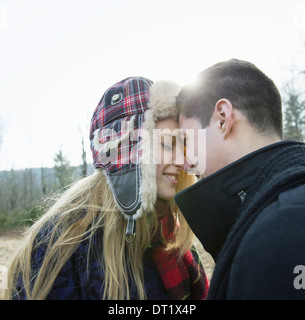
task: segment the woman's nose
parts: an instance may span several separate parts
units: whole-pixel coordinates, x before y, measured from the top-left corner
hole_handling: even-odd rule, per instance
[[[172,162],[175,166],[181,168],[179,169],[183,169],[185,165],[185,162],[184,151],[183,147],[176,147],[176,148],[172,154]]]

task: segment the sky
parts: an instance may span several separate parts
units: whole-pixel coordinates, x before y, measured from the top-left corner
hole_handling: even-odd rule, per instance
[[[92,161],[89,138],[89,125],[93,112],[105,90],[113,84],[129,76],[143,76],[154,80],[173,80],[183,85],[191,81],[204,69],[220,61],[236,58],[250,61],[272,78],[280,90],[291,75],[291,70],[305,70],[304,52],[305,48],[305,0],[258,0],[254,1],[236,0],[183,0],[110,0],[0,0],[0,129],[3,139],[0,149],[0,170],[20,169],[32,167],[53,167],[56,153],[61,149],[73,166],[81,163],[81,140],[84,136],[88,162]]]

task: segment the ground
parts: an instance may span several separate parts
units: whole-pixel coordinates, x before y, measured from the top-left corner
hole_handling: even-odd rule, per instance
[[[5,285],[6,278],[5,278],[8,266],[10,265],[11,261],[19,247],[22,242],[22,234],[17,232],[11,231],[0,231],[0,299],[3,298],[3,288],[6,284]]]
[[[3,290],[1,290],[3,286],[3,279],[1,280],[1,274],[3,278],[6,268],[9,266],[11,261],[22,242],[23,238],[22,234],[20,232],[6,231],[0,232],[0,301],[3,296]],[[198,250],[208,278],[210,281],[214,268],[214,262],[210,255],[207,253],[197,239],[195,239],[195,244]]]

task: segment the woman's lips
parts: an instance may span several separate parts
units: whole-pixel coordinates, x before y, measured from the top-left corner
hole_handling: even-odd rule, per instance
[[[178,180],[177,176],[178,176],[177,174],[165,173],[164,174],[167,178],[173,185],[177,185],[178,184]]]

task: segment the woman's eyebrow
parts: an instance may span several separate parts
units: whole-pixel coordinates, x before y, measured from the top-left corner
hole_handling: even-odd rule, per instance
[[[172,139],[173,143],[179,143],[183,145],[187,144],[186,143],[186,138],[184,134],[180,132],[181,133],[162,133],[162,132],[157,135],[160,139],[161,136],[161,140],[163,140],[164,142],[165,138],[168,142],[168,139]]]
[[[158,137],[167,138],[172,138],[177,136],[174,134],[166,133],[162,133],[158,135]]]
[[[164,140],[169,141],[171,140],[174,144],[176,141],[176,135],[174,134],[161,134],[160,136],[159,134],[159,138],[161,135],[161,138],[164,142]]]

